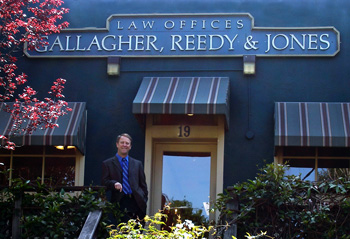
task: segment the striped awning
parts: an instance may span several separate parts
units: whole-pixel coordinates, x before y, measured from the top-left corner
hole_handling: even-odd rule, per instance
[[[277,102],[275,105],[275,146],[309,146],[332,147],[350,147],[350,103],[327,103],[305,102]]]
[[[10,140],[17,144],[22,146],[27,145],[54,146],[62,145],[65,146],[76,146],[82,154],[85,154],[85,147],[86,125],[86,102],[68,102],[68,106],[73,110],[66,113],[67,114],[58,118],[56,122],[60,127],[49,128],[44,130],[38,129],[34,131],[31,135],[25,134],[18,135],[10,137]],[[3,111],[3,102],[0,106],[0,134],[7,136],[9,135],[11,125],[13,121],[11,115],[8,113]]]
[[[220,114],[225,115],[227,123],[229,118],[229,78],[225,77],[144,77],[137,94],[133,102],[133,113],[136,114],[215,114],[213,115]]]

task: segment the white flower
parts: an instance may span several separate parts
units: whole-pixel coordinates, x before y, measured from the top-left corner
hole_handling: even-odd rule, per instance
[[[184,224],[190,229],[192,229],[194,226],[193,222],[190,220],[185,220]]]
[[[180,229],[184,228],[183,227],[183,224],[176,224],[176,227]]]
[[[188,233],[184,233],[183,236],[184,239],[188,239],[192,238],[192,235]]]

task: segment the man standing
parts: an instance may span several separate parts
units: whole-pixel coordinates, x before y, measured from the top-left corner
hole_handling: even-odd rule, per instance
[[[137,217],[143,219],[146,214],[146,209],[148,197],[148,193],[143,166],[141,162],[129,156],[128,154],[131,148],[132,140],[131,136],[125,133],[118,136],[116,141],[117,153],[115,156],[103,161],[102,168],[102,184],[106,186],[107,190],[111,190],[111,202],[119,202],[120,208],[123,214],[122,222],[126,222],[132,218],[136,219]]]

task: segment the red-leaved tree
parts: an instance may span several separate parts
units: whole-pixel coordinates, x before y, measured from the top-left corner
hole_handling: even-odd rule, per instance
[[[68,27],[68,23],[61,20],[63,15],[68,12],[68,9],[61,7],[64,1],[58,0],[0,0],[0,102],[4,102],[1,108],[12,115],[13,121],[11,132],[7,135],[2,135],[0,131],[0,147],[12,149],[16,146],[8,135],[25,134],[30,134],[38,128],[51,128],[59,126],[54,123],[57,118],[65,114],[70,110],[67,106],[67,102],[63,101],[64,95],[62,94],[64,87],[65,79],[57,79],[53,84],[49,92],[49,96],[42,100],[35,98],[37,92],[27,84],[27,75],[19,70],[16,64],[17,56],[23,56],[23,47],[26,45],[29,50],[47,44],[43,36],[59,32],[64,28]],[[6,102],[15,102],[12,104],[6,104]],[[21,91],[21,93],[16,93],[16,91]]]

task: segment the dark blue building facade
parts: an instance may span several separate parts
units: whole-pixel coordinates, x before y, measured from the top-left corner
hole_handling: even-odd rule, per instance
[[[66,0],[64,6],[70,9],[70,13],[64,18],[70,23],[70,28],[106,28],[106,21],[110,16],[118,14],[134,16],[140,14],[145,17],[167,14],[167,18],[179,25],[183,13],[188,24],[192,14],[216,15],[225,14],[242,14],[251,16],[254,26],[262,31],[266,28],[273,29],[293,28],[297,33],[300,29],[322,28],[333,29],[330,34],[336,34],[334,39],[320,37],[320,33],[305,33],[307,42],[304,48],[318,48],[313,51],[321,53],[305,55],[301,52],[291,55],[262,53],[254,54],[252,50],[237,54],[213,56],[200,53],[184,57],[186,51],[175,45],[180,55],[175,55],[164,57],[160,55],[121,56],[119,64],[120,72],[118,76],[107,74],[108,57],[46,57],[40,58],[24,56],[20,62],[23,71],[28,74],[31,86],[44,96],[52,81],[59,77],[67,80],[64,93],[68,102],[86,102],[87,115],[86,142],[84,156],[84,185],[99,185],[101,177],[101,162],[116,153],[115,140],[117,135],[126,131],[133,136],[132,156],[150,165],[147,151],[153,144],[146,141],[154,136],[147,136],[147,116],[133,113],[133,103],[143,81],[147,77],[165,79],[172,77],[224,78],[229,80],[227,96],[229,101],[227,105],[228,113],[224,118],[225,124],[223,148],[216,148],[223,157],[223,173],[221,182],[223,188],[255,176],[258,167],[276,160],[277,151],[276,147],[285,147],[276,143],[275,115],[280,113],[275,108],[275,102],[333,102],[350,103],[349,65],[348,60],[350,44],[349,16],[350,2],[343,0],[319,0],[311,1],[279,0],[263,1],[259,0],[239,1],[224,0],[220,1],[203,0],[199,1],[152,1],[133,0],[123,1],[99,0]],[[244,55],[254,55],[255,74],[244,74]],[[202,28],[198,30],[194,29],[194,35],[207,34],[225,35],[227,25],[215,32],[216,22],[204,34]],[[281,35],[278,37],[283,43],[274,43],[281,53],[284,46],[291,48],[290,33],[281,33],[276,30],[275,34],[285,34],[288,39]],[[180,45],[184,48],[204,47],[204,43],[197,45],[199,38],[190,38],[188,45]],[[323,54],[321,48],[335,47],[335,51]],[[349,158],[349,144],[345,145],[341,147]],[[303,145],[292,145],[298,152],[303,150]],[[228,24],[236,29],[240,27],[236,21]],[[255,46],[267,45],[266,39]],[[177,141],[190,142],[192,139],[177,139]],[[348,137],[345,125],[343,139]],[[198,119],[194,125],[201,125],[202,120]],[[146,176],[153,177],[152,168]],[[311,34],[315,34],[319,38],[312,40]],[[119,57],[118,52],[109,55]],[[249,31],[243,36],[247,39]],[[293,47],[298,48],[296,40]],[[196,26],[204,23],[197,21]],[[287,119],[289,124],[293,117]],[[231,54],[227,49],[225,54]],[[313,147],[323,147],[321,144]],[[298,38],[301,45],[302,38]],[[250,48],[255,45],[246,45]],[[208,41],[206,47],[210,47]]]

